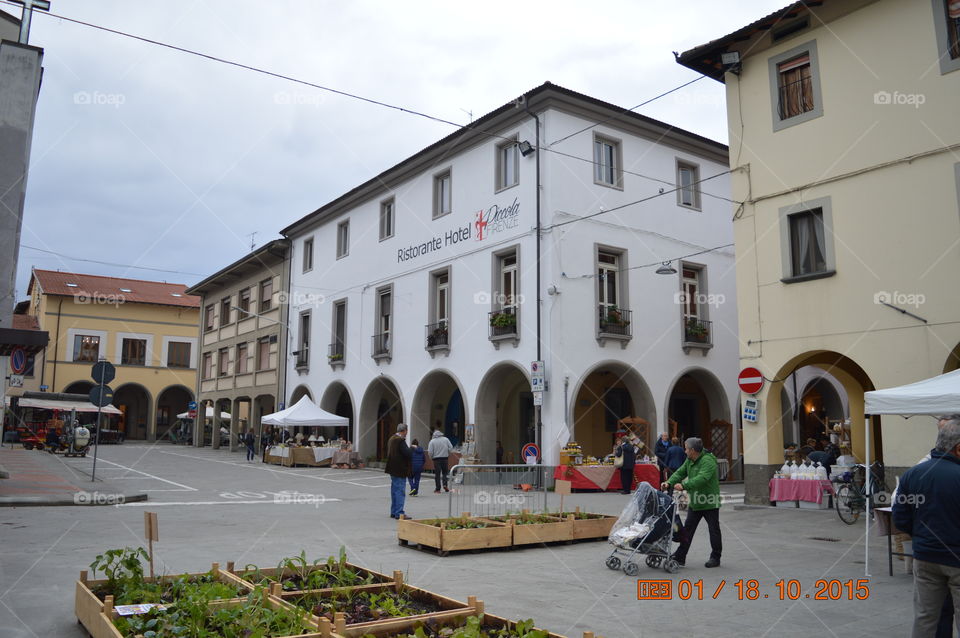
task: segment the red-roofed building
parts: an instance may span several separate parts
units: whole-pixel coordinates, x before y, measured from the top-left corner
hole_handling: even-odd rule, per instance
[[[46,330],[51,335],[46,350],[36,356],[31,375],[25,375],[24,390],[76,393],[88,393],[92,386],[91,368],[98,360],[108,360],[116,366],[116,378],[109,384],[114,390],[114,404],[123,414],[118,425],[126,438],[151,440],[163,435],[193,399],[196,380],[199,297],[186,294],[186,286],[182,284],[34,269],[28,289],[29,300],[23,314],[14,314],[14,328]]]

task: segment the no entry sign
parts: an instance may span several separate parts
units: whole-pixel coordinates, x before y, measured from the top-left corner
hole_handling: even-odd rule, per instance
[[[738,384],[741,391],[747,394],[756,394],[763,386],[763,376],[759,369],[752,367],[747,367],[742,370],[738,377]]]

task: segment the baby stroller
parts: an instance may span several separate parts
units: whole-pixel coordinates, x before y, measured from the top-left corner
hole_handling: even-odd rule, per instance
[[[677,503],[669,493],[656,490],[647,483],[640,483],[611,530],[609,541],[614,547],[604,564],[611,570],[623,569],[625,574],[632,577],[639,574],[639,566],[633,559],[636,554],[646,554],[646,565],[655,569],[662,567],[670,574],[678,572],[679,564],[671,558],[671,542],[677,542],[680,528],[677,513]]]

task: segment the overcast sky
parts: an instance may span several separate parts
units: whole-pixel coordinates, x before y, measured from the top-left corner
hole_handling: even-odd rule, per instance
[[[30,43],[45,49],[43,81],[36,118],[17,282],[18,299],[24,299],[31,267],[194,284],[249,252],[253,232],[257,246],[277,237],[280,229],[449,133],[454,127],[35,13]],[[653,2],[636,0],[521,2],[322,1],[172,0],[158,1],[52,0],[52,12],[421,111],[464,124],[546,81],[628,108],[698,76],[675,63],[672,54],[726,34],[787,4],[786,0]],[[639,112],[720,141],[727,142],[722,84],[705,79],[642,108]],[[75,261],[72,256],[124,264],[111,266]],[[128,266],[162,268],[181,272],[163,273]],[[5,4],[2,9],[19,16],[20,10]],[[52,251],[62,256],[41,253],[26,246]]]

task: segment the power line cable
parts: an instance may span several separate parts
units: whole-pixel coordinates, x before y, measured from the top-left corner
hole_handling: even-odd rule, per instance
[[[204,276],[203,274],[190,272],[140,266],[95,260],[91,259],[70,256],[60,253],[27,245],[21,243],[21,247],[53,255],[66,260],[84,262],[110,266],[144,270],[158,272],[197,276]]]

